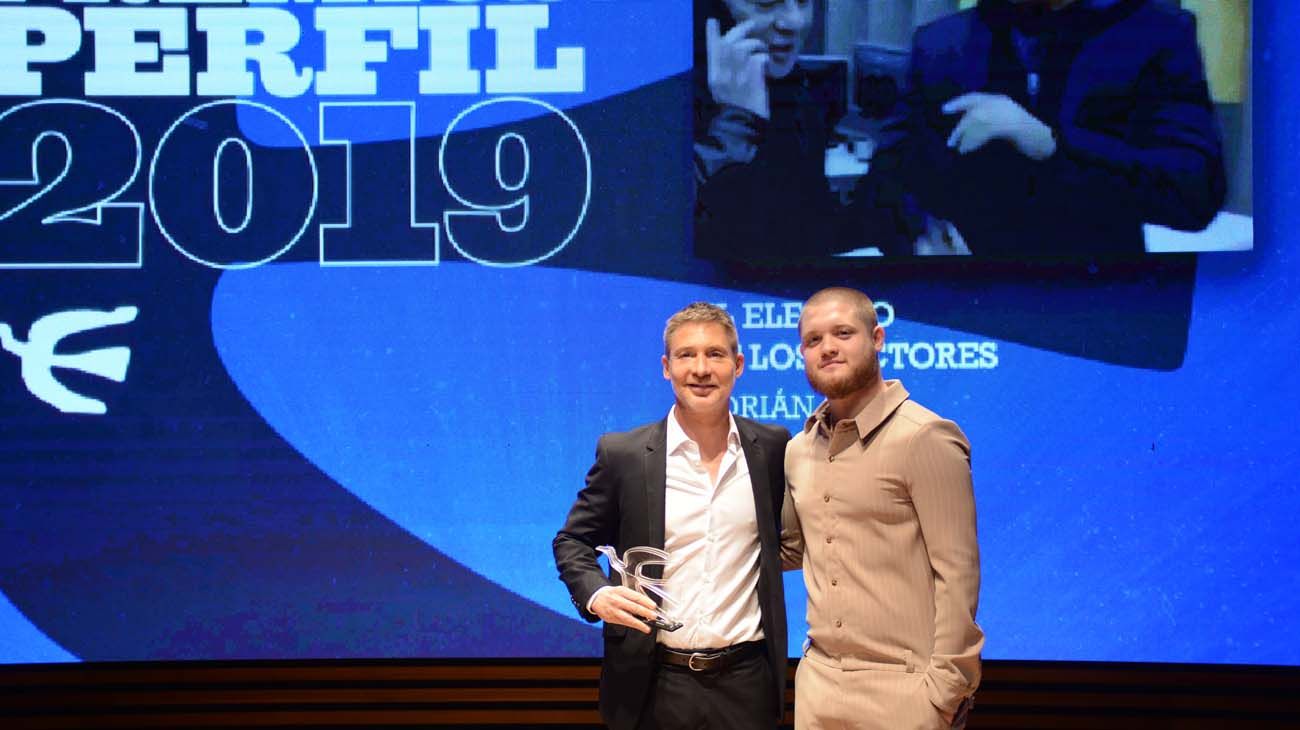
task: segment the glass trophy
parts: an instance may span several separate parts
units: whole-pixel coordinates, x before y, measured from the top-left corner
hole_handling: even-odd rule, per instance
[[[621,576],[623,586],[647,596],[659,606],[653,619],[646,620],[647,624],[665,631],[673,632],[682,627],[683,623],[671,617],[665,610],[664,606],[675,606],[677,601],[663,589],[663,571],[672,561],[671,555],[666,551],[657,548],[641,546],[628,548],[620,559],[613,546],[605,545],[596,549],[609,560],[611,568]]]

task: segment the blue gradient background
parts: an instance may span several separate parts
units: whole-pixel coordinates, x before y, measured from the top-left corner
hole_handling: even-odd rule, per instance
[[[588,468],[597,434],[663,417],[671,398],[658,364],[661,321],[683,302],[701,298],[728,304],[791,300],[830,280],[859,285],[896,307],[892,341],[996,340],[999,367],[980,371],[888,369],[925,405],[959,422],[972,441],[984,574],[979,621],[988,633],[987,658],[1300,664],[1296,579],[1300,541],[1294,534],[1300,445],[1293,432],[1300,392],[1295,343],[1300,339],[1300,258],[1296,254],[1299,49],[1281,39],[1300,19],[1294,3],[1260,3],[1255,9],[1255,252],[1200,256],[1194,270],[1185,350],[1179,367],[1149,369],[1089,358],[1084,346],[1054,349],[997,333],[1037,329],[1088,343],[1087,302],[1138,316],[1153,292],[1102,282],[1082,295],[1055,300],[999,280],[950,288],[940,276],[899,281],[864,269],[756,280],[735,276],[689,258],[688,82],[671,56],[631,87],[592,82],[592,97],[565,103],[592,147],[595,187],[590,217],[573,243],[547,265],[499,271],[452,259],[429,269],[321,269],[310,240],[273,265],[222,275],[181,259],[150,229],[143,272],[0,272],[0,320],[22,324],[61,308],[138,304],[141,318],[111,342],[134,348],[126,386],[74,381],[109,404],[108,417],[63,417],[27,395],[12,356],[0,361],[0,662],[153,659],[432,656],[595,656],[600,634],[575,616],[550,563],[549,544]],[[736,393],[808,395],[802,372],[749,369]],[[121,102],[150,144],[185,104]],[[803,582],[788,574],[792,653],[802,637]],[[742,342],[766,347],[795,340],[789,330],[741,329]],[[340,220],[340,195],[323,182],[320,221]],[[966,311],[965,317],[919,316],[937,302]],[[1154,347],[1136,327],[1121,347]],[[605,63],[595,41],[587,46],[591,69]],[[597,33],[574,18],[573,33]],[[323,180],[337,163],[322,156]]]

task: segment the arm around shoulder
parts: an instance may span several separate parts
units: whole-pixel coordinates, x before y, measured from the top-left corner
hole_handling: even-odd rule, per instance
[[[784,459],[784,472],[786,476],[783,502],[781,514],[780,549],[783,570],[801,570],[804,551],[804,542],[801,525],[797,512],[789,478],[791,471],[791,462],[795,452],[790,447],[793,441],[786,448]]]

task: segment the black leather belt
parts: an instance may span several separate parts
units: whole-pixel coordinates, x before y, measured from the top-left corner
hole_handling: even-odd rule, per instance
[[[762,654],[765,644],[763,640],[743,643],[720,649],[680,650],[669,648],[663,645],[657,647],[658,658],[661,663],[672,666],[685,667],[693,671],[706,673],[721,671],[740,661]]]

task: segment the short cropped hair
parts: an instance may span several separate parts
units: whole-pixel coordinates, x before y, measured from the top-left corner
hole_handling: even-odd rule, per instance
[[[707,302],[698,301],[690,304],[675,313],[667,320],[663,335],[665,355],[669,354],[669,342],[672,335],[682,326],[688,324],[716,324],[722,327],[726,333],[733,356],[740,354],[737,329],[731,315],[723,308]]]
[[[844,287],[827,287],[815,293],[804,302],[803,309],[833,300],[843,301],[849,304],[868,331],[872,331],[879,324],[873,301],[865,294],[855,289]],[[800,326],[801,332],[802,317],[801,313]]]

